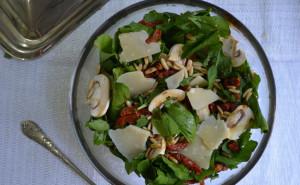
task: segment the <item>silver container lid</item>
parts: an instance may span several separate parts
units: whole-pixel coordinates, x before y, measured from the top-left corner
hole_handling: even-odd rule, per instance
[[[18,59],[32,59],[42,55],[46,52],[60,40],[64,36],[68,33],[73,30],[93,13],[104,5],[109,0],[0,0],[0,44],[6,53]]]

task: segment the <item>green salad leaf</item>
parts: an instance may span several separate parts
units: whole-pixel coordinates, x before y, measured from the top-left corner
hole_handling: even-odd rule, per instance
[[[166,111],[170,117],[174,120],[178,127],[180,131],[183,135],[188,141],[192,141],[196,133],[196,124],[195,119],[193,115],[186,107],[181,104],[177,102],[172,104],[167,108],[166,107]]]
[[[220,147],[222,151],[220,151],[216,154],[215,159],[215,161],[225,164],[227,166],[232,169],[235,168],[237,168],[237,165],[242,162],[248,161],[250,158],[252,153],[255,149],[257,145],[257,142],[250,139],[251,134],[250,131],[250,129],[242,134],[238,140],[239,145],[240,147],[240,151],[236,153],[228,153],[228,151],[229,149],[224,150],[224,148],[227,148],[227,143],[229,142],[224,142]],[[225,152],[225,155],[222,153]],[[223,151],[222,149],[223,147]]]
[[[128,100],[130,97],[130,92],[128,87],[121,83],[115,82],[113,83],[112,84],[112,98],[111,103],[109,109],[109,116],[110,120],[115,121],[117,118],[121,110],[125,105],[127,99]]]
[[[147,126],[148,122],[149,122],[146,116],[142,115],[137,121],[136,126],[141,128]]]
[[[108,131],[110,127],[108,123],[104,120],[100,119],[93,119],[95,120],[91,120],[86,123],[86,126],[91,129],[94,133],[93,137],[93,141],[95,145],[107,144],[109,142],[107,136],[108,135],[107,131]]]
[[[162,112],[158,109],[155,109],[153,112],[152,119],[152,123],[157,130],[162,136],[166,137],[170,137],[175,135],[179,133],[180,132],[177,124],[169,114]]]

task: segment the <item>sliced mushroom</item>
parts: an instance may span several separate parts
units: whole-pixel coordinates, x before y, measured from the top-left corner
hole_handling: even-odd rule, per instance
[[[227,37],[229,38],[223,39],[223,44],[222,48],[223,52],[225,55],[225,56],[232,57],[234,54],[236,50],[237,44],[238,42],[231,36]]]
[[[95,76],[93,80],[93,85],[89,87],[89,90],[88,95],[89,93],[88,100],[88,105],[89,103],[91,109],[90,112],[93,117],[100,117],[104,115],[107,111],[109,106],[110,99],[110,95],[109,93],[110,91],[109,78],[102,74],[99,75]]]
[[[146,154],[149,159],[152,159],[158,156],[159,155],[164,155],[166,150],[166,142],[164,138],[162,136],[158,135],[153,135],[155,136],[150,139],[152,142],[152,143],[148,149],[147,154]]]
[[[181,44],[175,44],[175,45],[171,47],[169,54],[169,56],[168,60],[175,62],[177,62],[182,61],[182,60],[181,56],[183,51],[183,46],[185,45]]]
[[[244,52],[244,50],[243,52],[240,48],[239,50],[237,50],[234,54],[232,58],[232,66],[234,67],[238,67],[242,65],[246,60],[246,56]]]
[[[231,57],[232,61],[232,66],[234,67],[238,67],[242,65],[246,60],[246,57],[244,52],[240,49],[237,50],[237,44],[238,42],[231,36],[230,35],[227,39],[223,39],[223,44],[222,48],[223,52],[226,56]]]
[[[168,98],[172,98],[178,101],[182,101],[185,97],[185,92],[183,90],[177,89],[169,89],[164,91],[155,97],[153,98],[148,107],[148,110],[151,112],[156,108],[161,106]]]
[[[254,118],[253,112],[252,111],[248,106],[244,105],[240,105],[231,113],[227,119],[226,123],[228,128],[229,128],[229,137],[227,138],[234,140],[238,139],[241,134],[249,128],[249,126],[250,120]]]

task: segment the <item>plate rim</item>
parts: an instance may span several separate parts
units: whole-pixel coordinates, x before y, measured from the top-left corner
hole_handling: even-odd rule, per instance
[[[273,129],[276,107],[276,88],[273,74],[270,63],[262,47],[258,41],[245,25],[223,8],[208,2],[200,0],[188,0],[184,1],[178,0],[158,0],[150,1],[144,0],[130,5],[114,14],[99,26],[86,43],[81,52],[79,60],[72,75],[70,87],[68,109],[69,107],[69,112],[78,141],[87,156],[89,161],[100,174],[111,184],[124,185],[124,184],[108,172],[105,169],[96,159],[90,150],[82,133],[79,121],[77,117],[76,102],[76,84],[78,84],[78,79],[80,72],[80,70],[93,46],[93,43],[97,36],[105,32],[109,27],[115,23],[121,18],[131,13],[140,9],[162,4],[174,4],[193,5],[204,8],[211,8],[213,11],[222,16],[240,30],[252,45],[261,61],[265,73],[268,81],[269,81],[268,86],[270,90],[269,96],[270,100],[269,105],[268,123],[269,127],[269,132],[264,134],[261,141],[258,146],[250,161],[246,162],[245,167],[222,185],[230,185],[235,184],[245,177],[250,170],[255,166],[261,157],[269,141]]]

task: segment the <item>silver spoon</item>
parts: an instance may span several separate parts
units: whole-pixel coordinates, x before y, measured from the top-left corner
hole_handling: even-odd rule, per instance
[[[46,135],[38,125],[32,121],[28,120],[26,120],[21,122],[21,128],[23,133],[29,138],[33,140],[44,147],[53,154],[66,164],[69,167],[74,171],[87,182],[91,185],[97,185],[88,177],[64,154],[58,149],[55,145]]]

